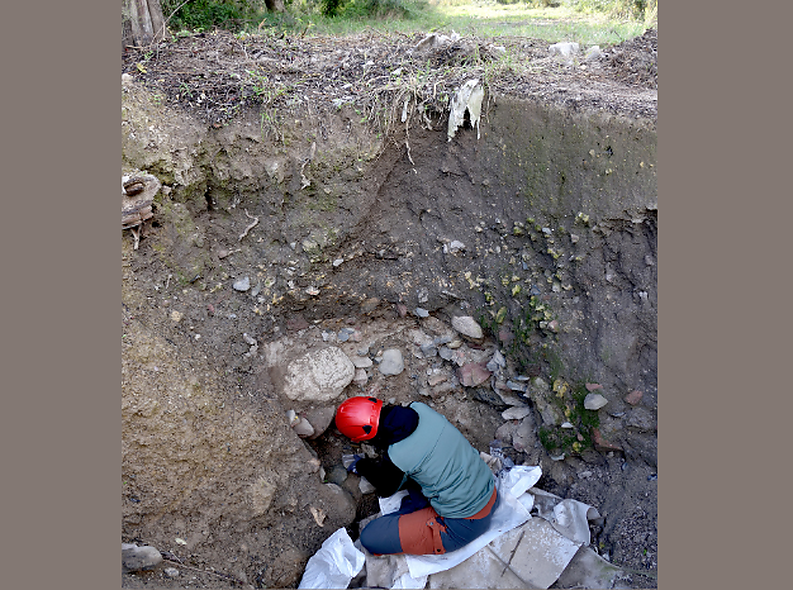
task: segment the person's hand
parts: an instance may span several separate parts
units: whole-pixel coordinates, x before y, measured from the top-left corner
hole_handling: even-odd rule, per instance
[[[353,455],[353,460],[349,467],[348,466],[348,471],[349,471],[355,474],[358,474],[357,466],[362,457],[361,457],[357,455]]]
[[[347,471],[358,475],[357,466],[358,463],[362,457],[356,454],[346,455],[343,458],[343,462]]]

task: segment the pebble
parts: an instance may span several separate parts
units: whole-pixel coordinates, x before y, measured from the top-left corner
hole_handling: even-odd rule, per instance
[[[429,316],[429,311],[425,309],[418,307],[416,308],[415,308],[414,312],[416,316],[421,318],[425,318]]]
[[[293,430],[302,438],[311,437],[315,432],[313,426],[302,416],[297,423],[293,425]]]
[[[590,410],[598,410],[606,405],[608,401],[605,397],[599,394],[595,393],[591,393],[586,396],[584,401],[584,405],[585,409]]]
[[[367,494],[371,493],[375,491],[375,487],[366,479],[362,477],[359,483],[359,489],[362,494]]]
[[[313,435],[309,435],[312,440],[320,436],[329,428],[335,417],[335,406],[331,406],[319,407],[315,406],[304,411],[304,415],[312,427],[314,431]]]
[[[398,349],[388,349],[383,352],[382,360],[379,367],[380,371],[383,375],[399,375],[404,369],[404,362],[401,351]]]
[[[434,387],[448,380],[449,375],[443,372],[438,371],[428,370],[428,378],[427,383],[430,387]]]
[[[168,567],[163,570],[164,575],[170,578],[175,578],[179,576],[181,572],[177,569],[172,567]]]
[[[580,45],[576,42],[559,42],[549,46],[549,51],[550,55],[557,55],[564,58],[569,58],[576,54],[578,54],[580,50]]]
[[[364,369],[369,368],[373,366],[373,362],[370,357],[366,356],[355,356],[351,359],[354,366],[358,369]]]
[[[625,396],[624,401],[631,405],[637,405],[643,397],[643,392],[638,390],[634,390]]]
[[[333,483],[340,486],[345,482],[348,476],[348,472],[344,465],[336,465],[331,470],[327,477],[329,482]]]
[[[140,547],[134,544],[130,544],[122,543],[122,565],[124,570],[129,571],[140,571],[153,569],[163,561],[162,555],[155,547],[147,546]]]
[[[536,439],[535,427],[533,418],[530,414],[524,417],[513,434],[512,441],[512,445],[514,449],[520,452],[526,452],[532,447]]]
[[[424,358],[430,358],[436,356],[438,352],[437,347],[432,343],[424,344],[419,347]]]
[[[500,441],[508,441],[508,444],[511,444],[512,438],[518,426],[515,422],[505,422],[496,430],[495,434],[496,442],[498,442],[500,447]],[[491,455],[493,452],[491,448]],[[493,446],[493,443],[490,444]]]
[[[595,45],[589,48],[586,53],[584,57],[585,61],[593,61],[599,59],[603,54],[599,46]]]
[[[521,420],[530,414],[531,410],[528,406],[516,406],[508,409],[501,413],[504,420]]]
[[[453,240],[448,246],[444,246],[444,251],[450,253],[455,254],[465,249],[465,244],[462,242],[457,240]]]
[[[506,368],[506,361],[504,357],[500,352],[501,351],[496,351],[493,356],[491,360],[487,363],[487,367],[490,371],[495,373],[499,368]]]
[[[483,337],[483,332],[480,326],[472,316],[456,316],[451,319],[452,326],[456,331],[465,336],[475,339],[479,339]]]
[[[475,387],[484,383],[490,378],[491,374],[483,364],[477,363],[467,363],[460,368],[458,377],[462,385],[466,387]]]
[[[361,387],[365,386],[368,381],[368,376],[364,368],[358,368],[353,379],[353,383]]]
[[[250,278],[247,276],[239,279],[233,283],[233,288],[237,291],[244,292],[250,290]]]
[[[338,341],[343,342],[347,342],[350,338],[350,337],[354,332],[354,330],[349,328],[343,328],[338,332],[337,337]]]

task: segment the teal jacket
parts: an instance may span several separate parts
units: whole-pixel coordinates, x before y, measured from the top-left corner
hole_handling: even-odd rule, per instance
[[[479,512],[490,500],[495,485],[492,473],[479,454],[456,428],[443,416],[421,402],[415,402],[409,405],[419,414],[419,423],[415,431],[406,438],[389,446],[388,454],[392,462],[421,486],[423,494],[440,516],[451,518],[467,518]]]

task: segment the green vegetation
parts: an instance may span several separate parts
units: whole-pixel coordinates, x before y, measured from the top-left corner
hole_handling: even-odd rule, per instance
[[[588,393],[583,380],[572,387],[561,377],[554,380],[552,393],[548,398],[564,415],[569,428],[542,426],[539,431],[540,442],[549,452],[563,452],[567,454],[578,454],[593,445],[591,433],[593,428],[598,428],[600,424],[597,411],[584,409],[584,401]]]
[[[192,0],[188,1],[180,0],[160,0],[164,18],[170,18],[168,25],[173,31],[200,31],[217,28],[235,31],[251,26],[265,7],[264,2],[252,0]]]
[[[261,33],[344,36],[369,31],[410,33],[434,31],[484,37],[521,36],[544,39],[550,42],[573,41],[585,44],[614,44],[639,35],[648,27],[657,26],[657,0],[284,0],[284,12],[267,11],[265,0],[162,0],[163,13],[173,34],[178,36],[218,29],[251,34]]]

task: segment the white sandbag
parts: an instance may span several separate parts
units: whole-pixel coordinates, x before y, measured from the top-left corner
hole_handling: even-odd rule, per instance
[[[361,570],[365,561],[365,555],[355,547],[345,528],[340,528],[323,543],[319,551],[309,559],[298,589],[338,589],[347,588],[350,582]]]

